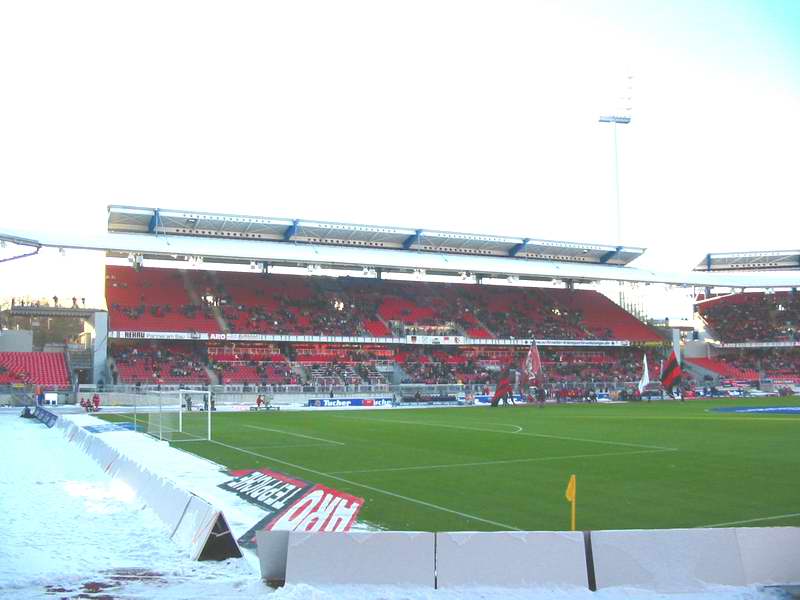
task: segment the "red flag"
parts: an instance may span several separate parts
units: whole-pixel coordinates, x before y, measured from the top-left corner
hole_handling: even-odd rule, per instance
[[[523,382],[530,382],[536,379],[541,372],[542,374],[542,367],[540,355],[535,340],[534,340],[523,362],[521,371],[523,376],[522,378]]]
[[[675,351],[673,350],[663,367],[660,379],[663,387],[672,396],[672,389],[679,384],[682,374],[681,366],[677,359]]]

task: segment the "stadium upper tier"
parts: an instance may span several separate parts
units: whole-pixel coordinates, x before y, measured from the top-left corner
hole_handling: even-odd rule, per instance
[[[737,294],[708,299],[697,304],[697,310],[719,342],[728,343],[793,343],[800,342],[800,294],[791,291],[773,293],[753,292]]]
[[[451,336],[474,339],[612,340],[636,342],[661,342],[658,334],[604,296],[595,291],[452,284],[353,278],[312,277],[224,272],[172,270],[108,266],[106,270],[106,295],[112,331],[143,332],[178,332],[366,337]]]

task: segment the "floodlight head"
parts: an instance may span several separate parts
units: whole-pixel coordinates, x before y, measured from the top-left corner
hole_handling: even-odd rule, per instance
[[[624,115],[603,115],[599,117],[599,122],[605,123],[626,124],[630,123],[632,117]]]

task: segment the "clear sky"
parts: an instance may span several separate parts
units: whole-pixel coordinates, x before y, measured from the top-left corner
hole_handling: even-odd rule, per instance
[[[672,270],[691,269],[708,251],[796,249],[800,207],[800,1],[643,0],[591,2],[473,1],[168,2],[0,2],[0,229],[104,230],[108,203],[422,227],[603,243],[617,243],[612,128],[597,122],[599,114],[616,108],[632,80],[632,122],[618,130],[623,243],[649,248],[638,264]],[[32,261],[0,264],[0,298],[21,294],[98,295],[102,284],[101,262],[49,255]]]

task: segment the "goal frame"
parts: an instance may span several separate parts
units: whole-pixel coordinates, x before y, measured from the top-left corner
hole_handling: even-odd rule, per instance
[[[207,413],[205,437],[197,437],[197,441],[212,441],[212,392],[208,390],[194,390],[180,389],[178,390],[162,390],[150,392],[158,397],[159,428],[158,426],[157,439],[164,441],[163,416],[173,411],[164,408],[175,405],[171,403],[167,405],[164,401],[164,397],[177,398],[178,427],[176,433],[185,433],[183,416],[185,411],[192,412],[187,410],[187,397],[189,397],[194,405],[194,397],[200,396],[201,400],[199,412],[205,411]],[[156,438],[156,431],[147,432]],[[194,440],[183,440],[186,441],[196,441]]]

